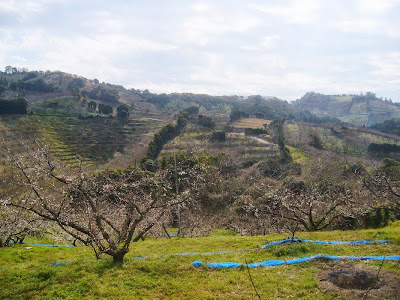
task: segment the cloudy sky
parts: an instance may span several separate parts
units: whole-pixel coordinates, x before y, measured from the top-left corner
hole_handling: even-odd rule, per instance
[[[299,98],[308,90],[327,94],[371,92],[400,102],[400,0],[265,0],[261,1],[217,0],[212,1],[170,0],[0,0],[0,69],[8,65],[38,70],[59,70],[124,86],[130,88],[148,89],[152,92],[191,92],[218,95],[243,95],[258,94],[292,100]]]

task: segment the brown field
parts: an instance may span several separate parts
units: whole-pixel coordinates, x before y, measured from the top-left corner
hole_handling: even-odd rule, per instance
[[[269,124],[273,121],[269,120],[252,118],[245,118],[237,121],[232,124],[231,127],[238,128],[252,128],[256,129],[257,128],[264,128],[264,124]]]

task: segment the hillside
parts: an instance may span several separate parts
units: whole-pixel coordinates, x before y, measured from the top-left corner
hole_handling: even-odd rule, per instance
[[[400,117],[400,107],[386,100],[376,98],[375,94],[369,92],[364,95],[327,95],[311,92],[307,93],[301,98],[293,102],[293,105],[300,109],[307,110],[319,116],[328,116],[335,117],[344,122],[359,126],[371,126],[389,119]]]
[[[0,291],[0,298],[185,298],[250,298],[254,296],[245,267],[247,262],[253,263],[279,261],[275,275],[269,277],[270,269],[258,268],[251,271],[261,294],[267,297],[273,291],[275,296],[319,299],[362,295],[364,290],[335,287],[320,280],[336,274],[344,264],[351,273],[361,269],[373,279],[379,263],[349,260],[327,262],[317,254],[341,256],[396,255],[398,251],[398,221],[400,217],[400,137],[396,134],[397,122],[383,122],[384,133],[373,128],[348,125],[329,115],[317,115],[277,98],[258,96],[215,96],[185,93],[159,94],[125,88],[59,72],[1,74],[3,85],[0,104],[0,202],[0,232],[0,284],[11,287]],[[339,245],[291,242],[260,250],[264,244],[288,235],[310,239],[340,240],[345,239],[388,239],[390,244]],[[384,261],[381,275],[386,281],[371,294],[390,298],[399,271],[397,262]],[[347,109],[354,116],[382,100],[354,97]],[[345,111],[346,97],[337,108],[318,96],[313,108],[321,113],[323,108]],[[215,271],[208,268],[207,262],[238,262],[236,270]],[[39,248],[46,245],[73,243],[76,247]],[[288,262],[306,257],[314,257],[310,261],[294,266]],[[197,269],[192,263],[200,260],[205,263]],[[210,285],[204,276],[214,278]]]

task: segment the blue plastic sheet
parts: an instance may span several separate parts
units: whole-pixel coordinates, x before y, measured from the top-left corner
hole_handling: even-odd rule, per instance
[[[252,263],[248,264],[250,268],[262,267],[277,266],[285,264],[285,261],[283,260],[269,260],[267,261],[255,263]]]
[[[221,263],[209,263],[206,265],[210,268],[214,269],[227,268],[231,269],[240,267],[243,264],[239,263],[227,262],[223,262]]]
[[[309,261],[321,260],[336,261],[349,259],[350,260],[383,260],[400,261],[400,255],[388,256],[366,256],[362,257],[350,256],[346,256],[342,257],[322,254],[319,254],[314,256],[308,257],[298,258],[285,261],[283,260],[269,260],[261,262],[253,263],[247,265],[252,268],[261,267],[268,267],[277,266],[285,264],[289,265],[303,263]],[[212,269],[229,268],[237,268],[241,266],[245,266],[246,265],[241,263],[227,262],[218,262],[216,263],[207,263],[207,266]],[[195,267],[199,267],[204,265],[202,261],[196,261],[191,264]]]
[[[62,245],[46,244],[32,243],[28,243],[24,242],[21,244],[32,245],[36,246],[49,247],[75,247],[72,245]]]
[[[52,264],[51,265],[51,266],[55,266],[64,265],[71,264],[71,262],[57,262]]]
[[[192,261],[192,266],[196,267],[200,267],[204,265],[203,264],[202,261],[194,261],[193,263]]]
[[[302,257],[304,258],[299,258],[288,260],[287,259],[286,264],[296,264],[305,262],[313,259],[313,257]]]
[[[269,247],[285,243],[292,242],[313,243],[323,245],[363,245],[380,243],[383,244],[389,243],[389,241],[387,240],[376,240],[372,241],[368,240],[345,241],[326,241],[310,240],[295,238],[293,239],[286,239],[278,241],[274,241],[260,248],[265,249]]]

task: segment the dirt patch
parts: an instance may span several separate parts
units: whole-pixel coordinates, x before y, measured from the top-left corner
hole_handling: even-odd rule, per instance
[[[375,289],[380,287],[382,283],[380,278],[374,273],[362,270],[342,269],[337,271],[333,271],[328,274],[328,279],[330,282],[343,289],[355,289],[366,290],[370,288]]]
[[[366,266],[365,263],[349,261],[338,261],[340,262],[318,263],[318,266],[322,271],[317,274],[321,289],[327,292],[334,293],[349,299],[362,299],[367,292],[365,299],[400,299],[400,276],[394,273],[382,269],[377,278],[378,267],[374,266]]]

